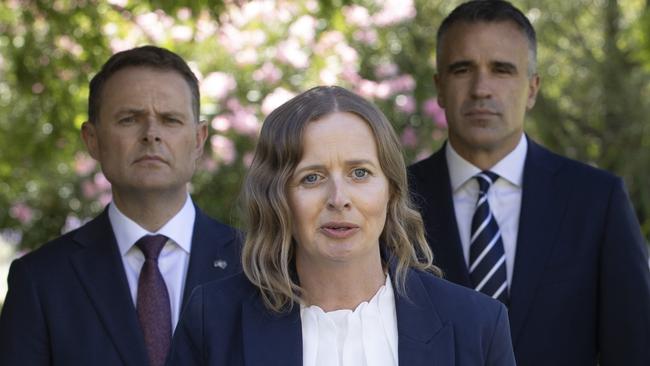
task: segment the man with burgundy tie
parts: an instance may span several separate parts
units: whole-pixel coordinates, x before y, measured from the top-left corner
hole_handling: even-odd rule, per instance
[[[647,262],[647,249],[634,212],[621,179],[609,173],[555,154],[537,144],[523,132],[525,113],[534,106],[540,83],[536,70],[536,38],[534,29],[523,13],[506,1],[470,1],[459,6],[442,22],[437,35],[437,74],[435,78],[440,106],[444,108],[448,126],[448,140],[438,152],[409,168],[411,191],[421,211],[436,264],[441,267],[448,280],[476,289],[508,305],[513,344],[517,364],[525,366],[577,366],[650,365],[650,275]]]
[[[210,218],[193,205],[187,189],[208,134],[206,123],[199,120],[199,83],[186,63],[178,55],[159,47],[145,46],[114,54],[90,82],[89,120],[82,125],[82,137],[91,156],[100,163],[103,173],[111,183],[113,200],[99,216],[85,225],[50,242],[14,262],[9,273],[9,289],[0,319],[0,365],[16,365],[163,365],[168,352],[172,333],[183,305],[196,285],[240,271],[239,242],[233,229]]]

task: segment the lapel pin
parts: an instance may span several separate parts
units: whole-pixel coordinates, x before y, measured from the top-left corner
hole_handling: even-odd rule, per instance
[[[227,267],[227,262],[224,260],[218,259],[213,262],[213,267],[217,268],[224,269]]]

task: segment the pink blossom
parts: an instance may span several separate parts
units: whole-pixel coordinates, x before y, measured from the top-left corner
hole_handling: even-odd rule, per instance
[[[265,97],[262,103],[261,111],[264,115],[268,115],[275,109],[289,100],[295,96],[295,94],[281,87],[279,87]]]
[[[444,110],[440,107],[438,103],[437,98],[433,97],[435,98],[430,98],[426,100],[423,104],[423,113],[428,117],[432,118],[437,127],[442,128],[447,128],[447,122]]]
[[[102,172],[99,172],[94,175],[94,177],[93,181],[99,191],[103,192],[107,192],[111,190],[111,185]]]
[[[235,54],[235,60],[238,66],[243,66],[255,64],[257,63],[259,57],[256,49],[252,47],[248,47],[240,51]]]
[[[371,99],[375,97],[375,93],[378,85],[375,81],[365,79],[361,79],[356,85],[357,85],[356,92],[362,96],[362,97]]]
[[[309,64],[309,59],[307,53],[303,51],[299,43],[296,39],[289,39],[282,42],[278,45],[277,50],[276,56],[280,61],[284,63],[289,64],[295,68],[300,69],[306,68]]]
[[[224,132],[228,131],[231,127],[231,123],[230,119],[223,115],[217,115],[212,119],[211,124],[212,128],[220,132]]]
[[[389,62],[385,62],[380,64],[375,68],[375,76],[378,78],[383,79],[395,76],[399,72],[399,68],[395,63]]]
[[[398,109],[402,112],[406,114],[411,114],[415,112],[416,108],[416,101],[414,97],[410,95],[406,95],[400,94],[395,99],[395,103]]]
[[[19,221],[23,225],[27,225],[31,223],[34,218],[34,212],[32,208],[26,204],[22,202],[17,202],[12,205],[9,212],[10,216]]]
[[[183,8],[178,9],[177,14],[178,19],[182,21],[189,21],[192,16],[192,11],[191,9],[186,7],[181,7]]]
[[[321,35],[318,42],[314,47],[313,52],[318,55],[323,55],[329,53],[331,49],[335,47],[339,44],[345,42],[345,36],[341,32],[333,30],[335,31],[327,31],[322,34]]]
[[[215,156],[227,165],[229,165],[233,163],[236,157],[236,152],[235,147],[233,141],[226,137],[221,135],[216,134],[211,137],[210,140],[213,152]]]
[[[403,74],[392,79],[388,80],[389,86],[392,94],[393,93],[412,92],[415,88],[416,84],[415,80],[411,75],[407,74]]]
[[[359,29],[353,33],[353,39],[363,44],[370,46],[374,45],[378,42],[378,37],[377,33],[375,29],[370,28],[368,29]]]
[[[103,207],[109,204],[112,200],[112,193],[110,192],[105,192],[101,194],[97,200],[102,207]]]
[[[128,0],[108,0],[108,3],[112,5],[115,5],[120,7],[124,7],[128,4]]]
[[[82,54],[83,48],[76,42],[68,36],[64,35],[65,36],[60,36],[55,39],[56,46],[60,48],[65,50],[78,58]]]
[[[418,143],[418,139],[417,134],[414,128],[410,126],[407,126],[403,131],[401,137],[401,141],[403,146],[410,148],[416,147]]]
[[[317,20],[313,17],[309,15],[303,15],[296,20],[289,28],[289,33],[291,37],[297,38],[303,41],[303,43],[309,44],[314,40],[317,23]]]
[[[165,30],[170,28],[173,24],[173,20],[167,16],[161,11],[156,12],[151,12],[140,14],[135,17],[135,22],[150,39],[155,43],[161,42],[165,36]]]
[[[218,171],[219,166],[217,161],[211,157],[209,156],[204,156],[204,157],[201,161],[201,165],[202,169],[210,173],[214,173]]]
[[[233,76],[229,74],[222,72],[212,72],[205,77],[201,83],[201,92],[205,95],[212,98],[219,100],[223,99],[227,95],[236,88],[236,82]]]
[[[252,107],[248,107],[246,108],[242,108],[234,112],[231,120],[233,129],[241,134],[252,136],[257,136],[261,127],[261,125],[257,118]]]
[[[380,12],[373,15],[372,19],[375,25],[381,27],[392,25],[412,19],[416,16],[416,10],[412,0],[385,0],[383,3],[383,7]]]
[[[272,84],[278,81],[282,78],[282,71],[278,68],[272,63],[267,61],[262,66],[262,67],[254,71],[252,75],[253,80],[260,82],[264,82]]]
[[[352,5],[348,6],[344,6],[342,9],[342,13],[345,19],[346,23],[354,26],[361,27],[366,27],[370,26],[370,16],[368,10],[364,7],[357,5]]]
[[[246,152],[243,157],[242,160],[244,164],[246,167],[250,167],[253,161],[254,157],[254,153],[252,152]]]
[[[414,160],[413,163],[420,161],[428,157],[432,154],[432,150],[429,148],[424,148],[423,150],[419,151],[416,155]]]
[[[339,56],[343,62],[348,64],[352,63],[356,64],[358,60],[358,55],[357,51],[344,42],[336,44],[335,48],[336,52]]]
[[[82,194],[85,199],[94,199],[96,196],[98,191],[95,185],[94,184],[91,180],[85,180],[81,182],[81,186]]]
[[[80,227],[86,223],[90,221],[90,218],[85,218],[81,219],[74,214],[69,214],[66,218],[65,224],[64,225],[61,230],[61,234],[64,234]]]
[[[337,84],[338,79],[337,76],[337,72],[331,68],[326,68],[322,70],[321,70],[319,74],[319,77],[323,85],[333,85]]]
[[[173,40],[181,42],[188,42],[188,41],[192,40],[193,34],[193,30],[189,26],[181,25],[177,25],[172,27],[170,32]]]
[[[217,31],[217,27],[214,21],[212,20],[207,12],[203,12],[197,21],[196,24],[197,33],[195,37],[198,42],[201,42],[209,38],[214,37]]]
[[[81,176],[85,176],[91,173],[95,169],[97,165],[96,161],[92,158],[85,152],[76,152],[74,159],[74,169],[77,175]]]

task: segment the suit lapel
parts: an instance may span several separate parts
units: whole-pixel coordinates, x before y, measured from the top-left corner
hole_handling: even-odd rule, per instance
[[[260,296],[257,294],[242,303],[242,321],[244,354],[245,364],[249,366],[258,365],[299,366],[303,364],[302,357],[302,332],[299,305],[295,304],[291,312],[280,314],[273,313],[264,307]]]
[[[553,155],[528,138],[529,145],[524,170],[522,199],[513,278],[510,291],[510,299],[509,314],[513,344],[517,341],[518,336],[521,331],[548,258],[556,242],[556,234],[565,212],[569,192],[568,187],[562,186],[555,180],[555,174],[559,167],[558,161],[554,159]]]
[[[108,218],[107,209],[101,215],[83,227],[74,235],[74,239],[85,248],[74,254],[71,258],[72,265],[110,338],[124,362],[125,365],[144,365],[148,364],[143,337],[140,331],[139,325],[116,241]]]
[[[427,239],[433,251],[435,264],[443,270],[445,279],[471,288],[468,270],[463,255],[454,208],[449,173],[445,156],[445,145],[424,162],[423,170],[419,175],[416,190],[422,196],[414,198],[421,207],[427,233]]]
[[[224,273],[234,273],[233,269],[240,267],[239,258],[232,255],[234,253],[239,254],[239,250],[224,250],[231,245],[237,245],[237,242],[234,231],[227,226],[214,222],[199,209],[195,206],[196,212],[196,216],[192,239],[192,244],[185,285],[183,292],[182,309],[185,305],[193,289],[197,286],[215,279],[224,277]]]
[[[448,324],[442,323],[434,306],[427,295],[427,291],[415,271],[409,270],[407,275],[406,286],[407,298],[400,295],[395,291],[398,332],[398,352],[399,364],[412,366],[425,365],[443,365],[447,366],[455,364],[454,350],[455,348],[453,327]],[[396,278],[393,274],[390,278]]]

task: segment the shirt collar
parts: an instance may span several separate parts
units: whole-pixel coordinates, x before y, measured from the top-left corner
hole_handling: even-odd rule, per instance
[[[143,228],[137,223],[121,212],[113,202],[109,205],[108,211],[109,219],[111,223],[121,255],[124,256],[139,239],[145,235],[154,235],[159,234],[164,235],[169,238],[174,242],[182,249],[188,253],[190,252],[194,225],[196,213],[191,199],[188,193],[186,201],[178,213],[174,216],[156,232],[150,232]]]
[[[522,187],[524,166],[527,150],[527,139],[523,133],[517,146],[507,155],[490,169],[490,170],[509,182],[518,187]],[[448,140],[445,148],[445,155],[449,171],[452,191],[455,192],[468,181],[482,170],[460,156],[454,149]]]

